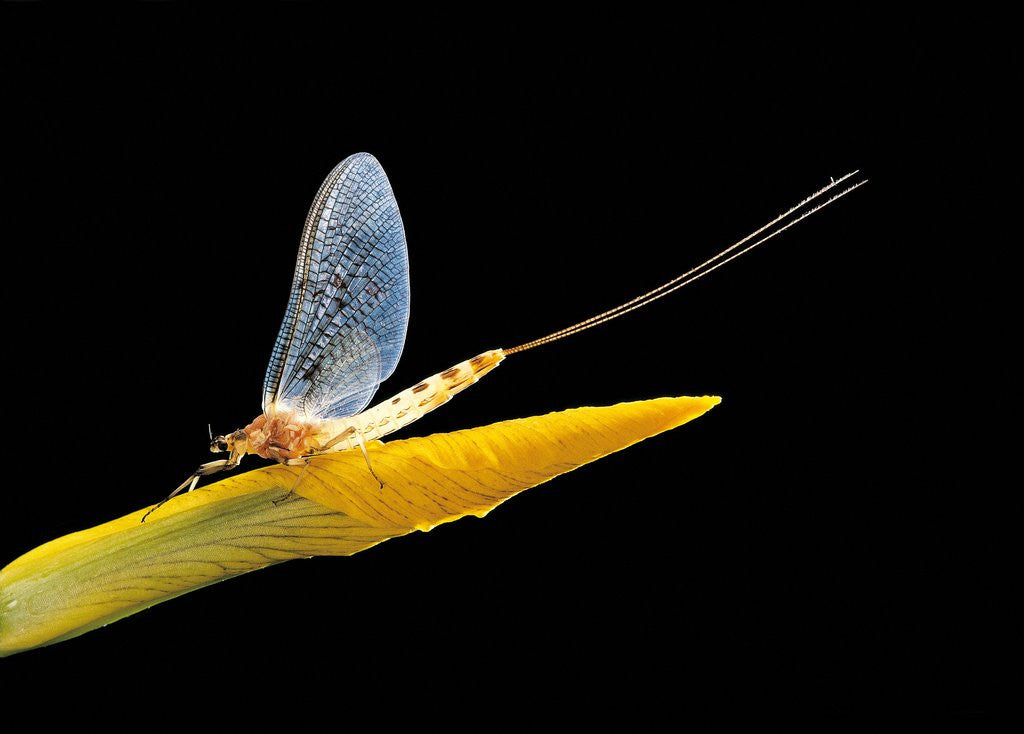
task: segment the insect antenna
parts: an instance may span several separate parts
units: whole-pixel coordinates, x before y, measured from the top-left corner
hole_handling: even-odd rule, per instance
[[[800,202],[761,227],[697,266],[658,287],[616,307],[543,337],[503,350],[505,356],[517,353],[570,336],[608,321],[640,308],[689,284],[764,243],[864,184],[867,179],[851,185],[814,206],[801,212],[809,204],[857,174],[856,170],[837,179]]]

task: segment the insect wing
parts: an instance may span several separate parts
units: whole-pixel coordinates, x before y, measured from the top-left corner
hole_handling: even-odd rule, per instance
[[[360,328],[354,331],[338,332],[325,352],[329,356],[321,361],[315,371],[306,379],[294,380],[281,392],[278,403],[290,407],[298,407],[307,415],[322,418],[348,416],[358,413],[366,406],[382,380],[380,354],[372,337]]]
[[[409,313],[408,261],[404,229],[391,186],[379,162],[369,154],[361,153],[348,157],[331,172],[317,194],[304,227],[288,306],[265,376],[263,410],[273,403],[322,419],[350,416],[364,409],[381,382],[394,371],[404,345]]]

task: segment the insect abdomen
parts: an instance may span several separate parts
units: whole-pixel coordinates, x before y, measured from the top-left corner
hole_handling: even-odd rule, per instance
[[[378,439],[411,423],[449,400],[456,394],[475,382],[498,365],[505,357],[505,353],[500,349],[490,350],[425,379],[416,385],[403,391],[356,416],[337,421],[327,421],[324,433],[334,433],[325,447],[349,448],[344,438],[351,438],[354,445],[357,433],[365,440]]]

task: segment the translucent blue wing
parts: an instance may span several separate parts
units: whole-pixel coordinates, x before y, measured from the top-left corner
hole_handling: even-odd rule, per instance
[[[263,410],[273,403],[319,418],[334,418],[357,414],[367,405],[380,383],[394,371],[404,345],[409,313],[408,261],[404,229],[391,186],[379,162],[369,154],[361,153],[348,157],[331,172],[317,193],[303,230],[292,289],[284,319],[265,376]]]

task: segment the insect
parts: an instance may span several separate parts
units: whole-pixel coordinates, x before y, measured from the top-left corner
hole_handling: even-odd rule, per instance
[[[170,495],[147,512],[142,521],[165,502],[184,490],[193,491],[201,477],[235,468],[247,453],[284,463],[303,464],[314,454],[360,448],[372,473],[364,442],[386,436],[432,411],[497,367],[507,357],[575,334],[631,312],[693,282],[770,239],[867,182],[862,180],[823,198],[858,172],[854,171],[830,183],[757,230],[691,270],[626,303],[538,339],[511,348],[489,350],[430,377],[365,411],[381,382],[393,373],[403,349],[409,314],[409,272],[404,227],[390,183],[378,160],[365,152],[347,157],[331,172],[318,191],[303,228],[290,298],[265,376],[262,413],[244,427],[226,435],[211,436],[210,451],[228,453],[228,458],[202,464]]]

